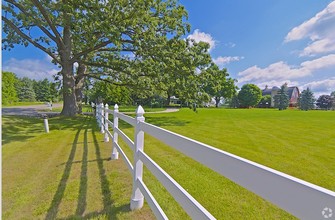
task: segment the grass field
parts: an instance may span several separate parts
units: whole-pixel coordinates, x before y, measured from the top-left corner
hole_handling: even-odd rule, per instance
[[[110,143],[106,144],[102,142],[103,136],[99,134],[93,120],[83,117],[76,119],[53,118],[49,120],[51,133],[44,135],[42,122],[37,119],[16,119],[5,117],[3,123],[3,217],[7,219],[56,217],[62,219],[71,219],[80,217],[102,219],[127,219],[131,218],[142,219],[154,218],[147,204],[142,210],[134,212],[129,211],[129,199],[131,192],[131,177],[122,160],[108,161],[110,153]],[[160,126],[216,147],[329,189],[335,191],[335,132],[335,111],[312,111],[307,112],[290,110],[285,111],[254,109],[199,109],[197,114],[187,108],[175,113],[146,115],[146,121]],[[145,151],[207,209],[218,219],[294,219],[294,217],[216,173],[152,138],[146,135]],[[144,180],[170,219],[187,219],[188,217],[157,181],[145,169]],[[126,133],[132,136],[134,130],[124,123],[119,123]],[[123,147],[131,159],[130,149]],[[17,126],[17,122],[22,122],[22,126]],[[32,127],[31,122],[37,124]]]
[[[10,104],[6,105],[2,105],[2,107],[6,107],[21,106],[25,106],[36,105],[40,105],[45,103],[43,102],[17,102]]]
[[[135,113],[137,107],[133,106],[120,106],[119,109],[120,112],[133,112]],[[53,107],[52,110],[47,109],[41,110],[38,111],[45,112],[60,112],[62,111],[62,107]],[[167,108],[146,108],[146,112],[156,112],[165,110]],[[90,105],[86,105],[86,104],[82,106],[82,112],[92,112],[92,107]],[[114,106],[109,106],[109,109],[113,110],[114,108]]]
[[[27,118],[15,118],[11,116],[3,116],[2,153],[2,219],[108,219],[152,219],[153,215],[147,205],[141,211],[131,212],[129,208],[129,203],[131,192],[131,175],[121,160],[115,161],[109,161],[110,145],[104,143],[93,118],[82,116],[75,119],[57,117],[49,119],[50,130],[49,134],[44,133],[43,119]]]

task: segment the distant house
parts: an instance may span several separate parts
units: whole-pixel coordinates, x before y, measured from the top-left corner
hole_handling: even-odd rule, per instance
[[[289,106],[292,107],[296,107],[298,104],[298,100],[300,93],[298,87],[294,86],[292,87],[288,87],[286,83],[285,84],[287,93],[289,97]],[[271,107],[274,107],[274,96],[278,94],[278,92],[280,89],[279,87],[275,86],[269,89],[267,85],[262,91],[262,96],[269,95],[271,96]]]
[[[171,96],[170,99],[170,104],[174,104],[175,105],[179,104],[180,106],[181,102],[180,99],[175,96]]]

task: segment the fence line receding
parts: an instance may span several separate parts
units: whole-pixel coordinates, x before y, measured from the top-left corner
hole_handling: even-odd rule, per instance
[[[144,143],[144,132],[172,147],[191,158],[199,162],[238,184],[267,200],[297,217],[303,219],[319,219],[332,217],[331,210],[335,210],[335,192],[329,190],[270,168],[221,150],[167,130],[145,122],[143,107],[138,106],[135,118],[126,115],[119,112],[118,105],[114,105],[114,110],[109,110],[107,103],[105,106],[101,103],[96,106],[96,118],[101,130],[104,135],[104,141],[108,142],[110,137],[112,140],[112,146],[111,159],[118,159],[119,152],[125,161],[129,169],[132,173],[133,180],[132,184],[133,188],[131,197],[130,206],[132,210],[141,208],[145,198],[155,215],[158,219],[167,219],[167,217],[143,181],[143,163],[153,175],[154,175],[192,219],[214,219],[216,218],[197,201],[150,157],[143,151]],[[120,119],[135,127],[134,142],[118,127],[118,122]],[[118,143],[119,135],[134,153],[134,159],[132,164]],[[113,115],[113,122],[109,120],[109,114]],[[325,216],[325,210],[331,213]],[[108,131],[111,127],[113,132]]]

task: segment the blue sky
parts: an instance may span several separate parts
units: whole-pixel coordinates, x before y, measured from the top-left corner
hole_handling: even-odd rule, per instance
[[[335,90],[335,1],[327,0],[257,0],[253,1],[239,0],[230,1],[226,0],[213,0],[199,1],[182,0],[181,2],[189,12],[188,21],[191,25],[191,32],[186,37],[208,42],[211,46],[210,51],[214,61],[221,67],[225,67],[233,78],[237,79],[240,87],[246,83],[254,83],[262,89],[266,86],[279,86],[286,82],[291,86],[298,86],[300,90],[310,87],[316,96],[329,93]],[[58,71],[57,67],[50,63],[50,59],[43,53],[32,47],[18,47],[10,51],[3,51],[3,70],[15,72],[18,76],[28,76],[36,79],[40,79],[46,76],[50,77]]]

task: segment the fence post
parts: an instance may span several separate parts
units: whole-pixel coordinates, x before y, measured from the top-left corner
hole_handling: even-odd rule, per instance
[[[118,153],[116,145],[118,142],[118,134],[116,130],[117,127],[118,129],[118,118],[117,113],[119,112],[119,108],[117,104],[115,104],[113,114],[114,118],[113,123],[113,137],[112,150],[111,159],[113,160],[118,159]]]
[[[107,130],[108,132],[108,126],[109,126],[107,121],[109,116],[108,111],[108,107],[109,107],[107,103],[105,105],[105,122],[104,120],[105,124],[105,129],[104,127],[105,131],[104,138],[104,142],[109,142],[109,136]]]
[[[96,104],[96,118],[99,128],[100,126],[99,113],[100,111],[99,110],[100,104]]]
[[[104,133],[105,132],[104,127],[105,127],[104,124],[104,106],[102,102],[100,105],[100,115],[101,119],[100,117],[101,123],[101,133]]]
[[[144,197],[137,185],[137,179],[138,179],[142,180],[143,172],[143,163],[139,158],[138,153],[139,151],[143,151],[144,143],[144,133],[141,129],[140,131],[139,123],[145,121],[145,120],[144,116],[143,118],[144,110],[141,105],[137,107],[136,116],[135,135],[135,139],[134,143],[135,145],[134,160],[133,181],[132,199],[131,197],[130,207],[132,211],[133,210],[134,210],[142,208],[144,200]]]

